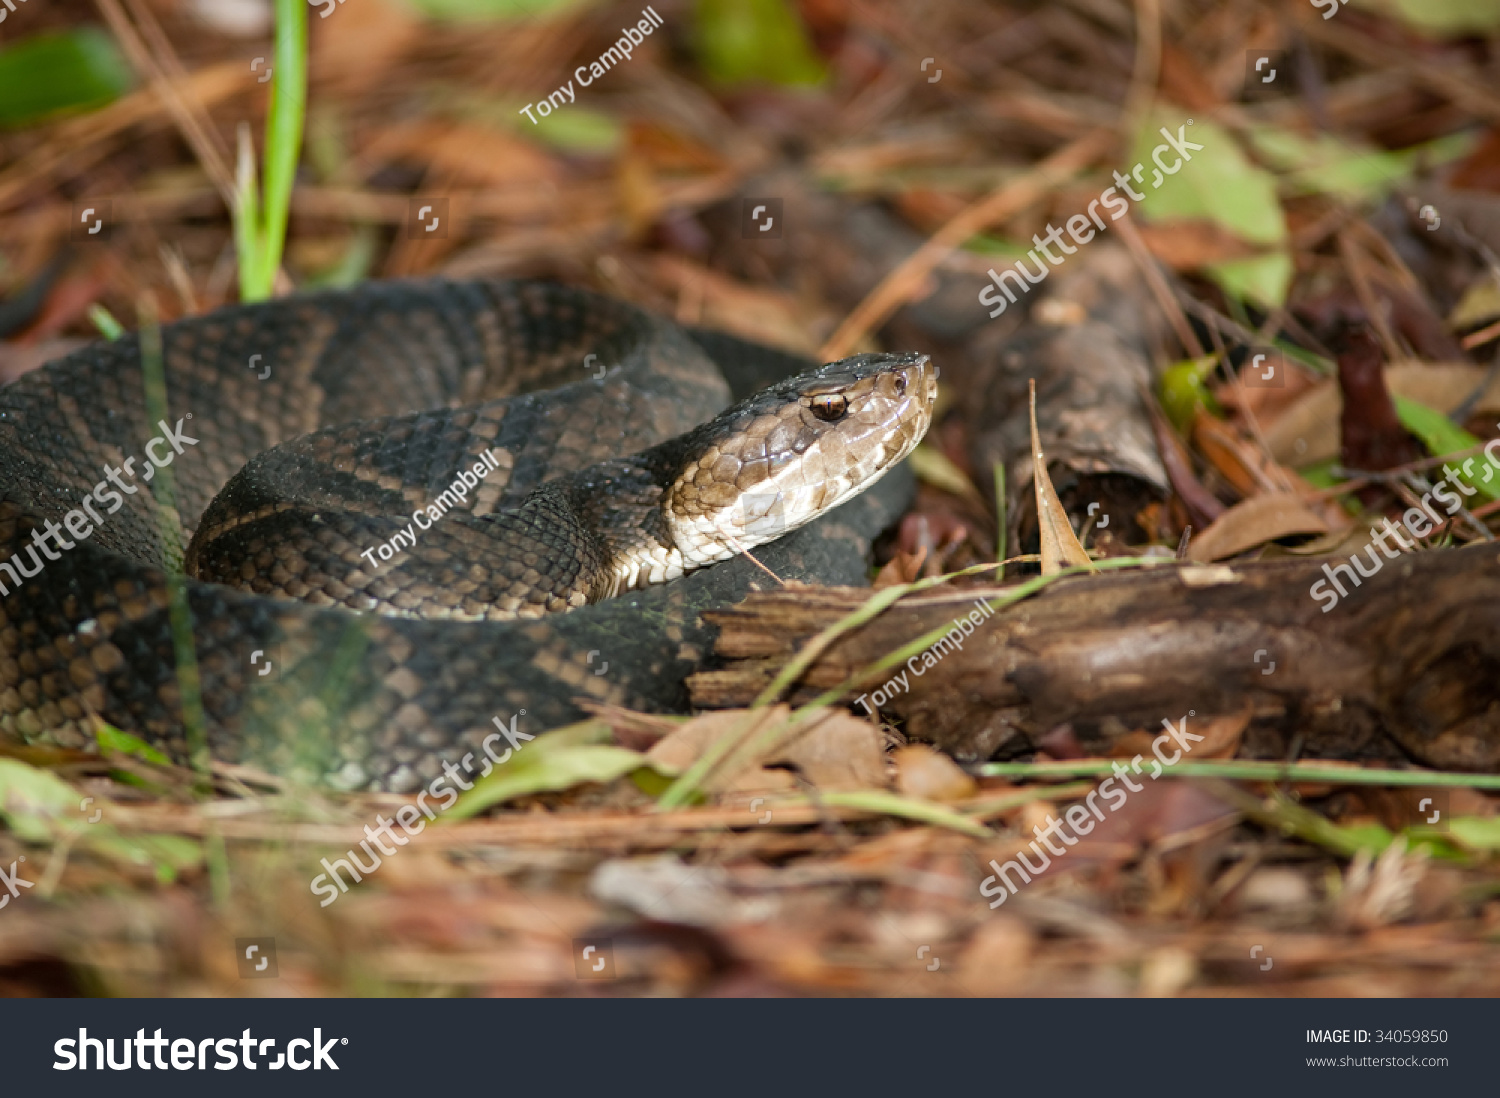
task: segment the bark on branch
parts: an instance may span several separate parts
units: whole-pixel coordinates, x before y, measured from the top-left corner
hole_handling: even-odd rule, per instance
[[[1201,718],[1253,708],[1242,755],[1280,758],[1300,736],[1302,753],[1332,757],[1389,757],[1402,752],[1439,768],[1500,771],[1500,548],[1485,543],[1457,550],[1417,553],[1389,561],[1357,588],[1340,572],[1348,594],[1327,612],[1308,589],[1325,576],[1323,560],[1291,560],[1220,566],[1170,566],[1065,579],[983,621],[963,643],[918,675],[922,658],[869,679],[854,693],[879,692],[883,714],[901,721],[906,731],[969,761],[1018,752],[1066,721],[1086,749],[1103,754],[1117,735],[1195,710]],[[729,664],[689,679],[694,705],[707,708],[746,705],[805,641],[868,599],[868,591],[800,587],[754,595],[738,606],[706,615],[721,628],[716,650]],[[806,672],[792,700],[807,700],[918,636],[973,610],[975,600],[1001,593],[989,587],[911,596],[833,644]]]

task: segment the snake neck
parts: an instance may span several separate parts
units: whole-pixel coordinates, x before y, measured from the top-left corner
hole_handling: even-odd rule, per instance
[[[664,507],[681,459],[676,447],[666,444],[626,458],[607,461],[540,487],[521,510],[547,510],[549,521],[566,520],[580,540],[586,540],[597,571],[586,595],[589,603],[601,601],[630,590],[665,583],[709,562],[685,553],[673,537]]]

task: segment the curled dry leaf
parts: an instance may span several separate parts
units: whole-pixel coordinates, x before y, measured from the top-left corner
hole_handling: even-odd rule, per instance
[[[1030,383],[1030,425],[1037,515],[1040,533],[1041,574],[1046,575],[1054,574],[1066,567],[1082,565],[1092,569],[1092,561],[1079,542],[1047,472],[1045,457],[1041,448],[1036,415],[1036,389],[1034,378]]]
[[[1328,523],[1294,495],[1285,492],[1255,496],[1233,506],[1190,542],[1187,553],[1188,559],[1199,562],[1207,562],[1226,558],[1279,538],[1300,534],[1323,534],[1330,530]]]

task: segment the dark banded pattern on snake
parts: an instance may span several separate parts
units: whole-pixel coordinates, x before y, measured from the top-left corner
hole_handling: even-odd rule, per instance
[[[723,407],[731,394],[704,343],[744,390],[792,364],[786,357],[719,337],[694,338],[631,307],[576,290],[537,284],[415,283],[378,285],[227,310],[168,326],[163,333],[168,422],[183,418],[196,440],[172,464],[183,544],[225,506],[233,513],[216,562],[192,560],[193,567],[226,580],[237,569],[250,592],[190,579],[186,585],[211,754],[347,788],[411,790],[521,709],[532,732],[577,718],[579,696],[662,711],[683,708],[682,678],[701,660],[708,637],[696,611],[740,598],[761,574],[743,558],[567,614],[523,621],[433,620],[384,616],[418,610],[471,619],[494,615],[495,591],[473,576],[469,553],[498,513],[509,514],[549,479],[679,437]],[[142,484],[84,538],[18,585],[0,573],[0,732],[24,740],[88,746],[95,715],[186,760],[189,754],[168,615],[164,565],[174,560],[150,485]],[[24,552],[46,520],[58,521],[104,474],[161,432],[146,415],[139,347],[133,338],[90,347],[0,391],[0,562]],[[788,577],[857,583],[866,541],[900,509],[899,479],[762,550],[762,560]],[[373,536],[329,538],[336,514],[401,525],[486,449],[504,468],[442,517],[407,556],[440,564],[407,580],[390,571],[357,583],[331,566],[373,543]],[[287,518],[280,542],[239,521],[258,507],[214,498],[248,462],[246,489],[304,493],[294,505],[260,501]],[[578,601],[572,593],[528,601],[533,584],[507,612]],[[280,445],[278,465],[256,486],[257,456]],[[336,605],[312,605],[253,590],[272,576],[277,591]],[[265,676],[249,663],[256,650],[274,666]]]

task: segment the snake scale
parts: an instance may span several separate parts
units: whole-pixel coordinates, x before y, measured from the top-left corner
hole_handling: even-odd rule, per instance
[[[578,718],[580,698],[664,712],[686,708],[683,678],[705,658],[712,637],[697,612],[737,600],[766,578],[740,551],[769,541],[758,559],[783,578],[858,584],[870,538],[896,518],[910,491],[910,475],[893,476],[861,495],[913,448],[929,424],[937,372],[923,355],[862,355],[822,367],[730,337],[686,330],[619,301],[543,282],[380,283],[224,309],[162,327],[158,351],[138,336],[92,345],[0,389],[0,730],[8,739],[90,749],[100,720],[143,739],[182,763],[209,756],[343,789],[411,791],[498,726],[537,732]]]

